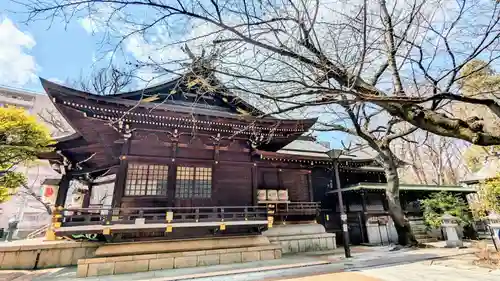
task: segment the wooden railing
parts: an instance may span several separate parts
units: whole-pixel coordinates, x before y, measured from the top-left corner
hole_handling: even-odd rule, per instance
[[[289,203],[285,204],[287,205],[282,205],[278,204],[277,207],[277,213],[278,215],[282,214],[289,215],[315,215],[319,213],[320,209],[320,202],[293,202]]]
[[[35,230],[27,235],[26,239],[33,239],[38,238],[43,236],[49,227],[51,225],[47,224]]]
[[[133,224],[142,223],[149,224],[170,222],[173,223],[192,223],[215,222],[248,221],[261,221],[267,219],[267,209],[263,207],[239,206],[225,206],[223,207],[166,207],[144,208],[68,208],[59,210],[61,226],[65,227],[87,225]]]

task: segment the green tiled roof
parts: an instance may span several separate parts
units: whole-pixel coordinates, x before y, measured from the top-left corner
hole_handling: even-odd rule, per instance
[[[454,185],[453,186],[443,185],[430,185],[404,184],[400,184],[400,190],[413,191],[442,191],[457,192],[461,192],[472,193],[477,191],[471,187],[466,187]],[[369,190],[383,190],[386,188],[386,184],[382,183],[361,183],[342,189],[342,191]]]

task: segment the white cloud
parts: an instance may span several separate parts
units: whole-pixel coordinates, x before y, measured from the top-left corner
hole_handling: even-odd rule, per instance
[[[78,20],[83,29],[89,34],[94,34],[101,31],[100,26],[101,28],[102,23],[97,19],[96,20],[94,16],[90,17],[89,16]]]
[[[83,28],[84,28],[87,33],[94,33],[95,31],[95,23],[90,17],[86,17],[82,19],[80,19],[80,23]]]
[[[47,79],[48,80],[55,83],[62,85],[66,84],[65,83],[64,81],[58,78],[54,77]]]
[[[0,18],[0,84],[16,86],[23,86],[32,81],[36,80],[37,76],[36,75],[37,67],[34,56],[33,56],[26,52],[34,47],[36,43],[34,39],[30,34],[20,31],[9,18]]]

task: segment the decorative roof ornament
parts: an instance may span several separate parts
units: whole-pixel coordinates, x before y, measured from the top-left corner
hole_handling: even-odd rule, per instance
[[[188,63],[182,63],[180,64],[188,69],[186,74],[188,82],[188,87],[190,88],[195,86],[199,86],[203,89],[208,90],[212,92],[216,90],[218,87],[219,82],[216,80],[213,69],[215,69],[214,62],[219,54],[218,50],[214,50],[207,56],[205,49],[202,49],[200,56],[196,56],[186,44],[182,49],[188,56],[192,62]]]

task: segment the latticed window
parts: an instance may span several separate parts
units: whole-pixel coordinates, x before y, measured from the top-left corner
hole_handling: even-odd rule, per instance
[[[164,165],[152,165],[131,163],[128,167],[127,177],[125,189],[125,196],[154,196],[158,195],[163,196],[167,195],[168,166]]]
[[[207,167],[192,167],[178,166],[176,173],[176,182],[175,197],[180,199],[197,198],[210,198],[212,190],[212,169]]]

